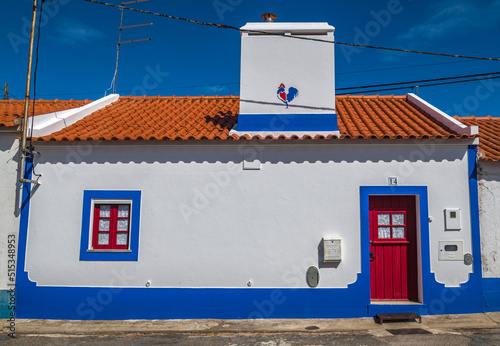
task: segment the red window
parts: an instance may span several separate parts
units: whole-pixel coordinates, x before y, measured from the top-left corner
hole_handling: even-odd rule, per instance
[[[130,204],[94,204],[94,213],[93,230],[92,245],[93,249],[110,249],[127,250],[129,245],[130,221]]]
[[[384,211],[382,212],[376,212],[376,222],[377,226],[375,239],[379,241],[390,241],[392,242],[397,241],[406,242],[406,211]]]

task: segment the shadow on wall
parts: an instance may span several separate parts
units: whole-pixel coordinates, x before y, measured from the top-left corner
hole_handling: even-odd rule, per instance
[[[240,163],[257,159],[264,163],[280,164],[305,163],[345,163],[434,162],[463,160],[467,152],[467,144],[460,146],[441,146],[450,141],[445,139],[423,140],[391,140],[381,144],[368,141],[308,140],[249,140],[219,141],[112,141],[106,142],[86,141],[62,143],[42,142],[37,143],[37,150],[43,154],[35,159],[36,164],[55,164],[59,163],[84,164],[96,163],[100,164],[133,163]],[[232,114],[226,113],[211,120],[221,126],[231,126]]]
[[[478,174],[478,179],[482,181],[492,182],[496,182],[500,181],[500,163],[495,161],[479,161]]]
[[[293,109],[301,109],[318,111],[322,111],[335,112],[335,108],[319,107],[300,105],[294,104],[290,104],[289,103],[288,108]],[[275,106],[279,106],[279,107],[283,106],[283,103],[277,102],[268,102],[256,100],[240,99],[240,102],[245,103],[258,104]]]
[[[19,149],[20,145],[19,140],[15,138],[20,134],[16,131],[12,131],[0,136],[0,153],[4,153],[2,165],[6,165],[2,169],[8,174],[12,171],[12,176],[4,176],[8,179],[11,179],[10,182],[4,182],[15,188],[15,197],[14,216],[19,217],[21,210],[21,203],[22,185],[19,181],[22,177],[20,173],[20,153]],[[14,172],[14,165],[16,169]]]

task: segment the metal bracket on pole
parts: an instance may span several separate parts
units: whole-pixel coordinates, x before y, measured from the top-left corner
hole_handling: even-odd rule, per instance
[[[24,148],[20,149],[24,152],[27,152],[36,154],[41,156],[41,153],[34,150],[33,149],[33,148],[28,149]]]
[[[29,183],[39,185],[41,185],[41,183],[37,181],[28,179],[24,179],[25,178],[18,180],[22,183]]]

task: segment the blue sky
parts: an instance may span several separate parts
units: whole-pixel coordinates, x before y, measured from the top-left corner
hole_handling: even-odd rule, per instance
[[[335,37],[336,41],[454,54],[489,57],[500,57],[500,0],[445,0],[423,1],[412,0],[348,1],[326,0],[297,1],[241,0],[153,0],[129,6],[146,10],[208,22],[220,23],[240,27],[247,22],[260,22],[263,11],[276,13],[280,22],[327,22],[336,28]],[[124,25],[148,23],[153,22],[153,26],[123,30],[122,41],[151,37],[151,41],[121,45],[118,92],[122,95],[239,95],[240,36],[237,31],[203,26],[144,14],[124,11]],[[99,99],[111,85],[115,66],[120,10],[82,0],[47,0],[44,4],[44,15],[42,19],[37,80],[37,99]],[[495,72],[500,72],[500,61],[485,61],[423,55],[336,45],[336,87],[340,88]],[[33,0],[17,0],[4,3],[4,9],[0,14],[1,29],[0,87],[9,82],[10,97],[24,99],[28,54],[29,25]],[[500,116],[500,79],[419,88],[417,95],[451,115]],[[409,89],[381,91],[374,93],[400,95],[413,91]],[[116,0],[106,0],[114,4],[121,4]]]

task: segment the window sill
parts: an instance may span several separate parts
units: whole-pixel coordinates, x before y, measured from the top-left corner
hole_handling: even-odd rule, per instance
[[[130,253],[133,251],[131,250],[125,250],[107,249],[89,249],[85,252],[92,253]]]

